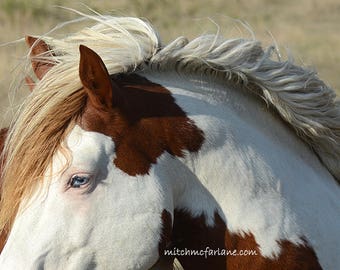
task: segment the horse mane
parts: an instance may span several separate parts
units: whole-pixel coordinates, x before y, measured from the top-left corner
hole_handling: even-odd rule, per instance
[[[224,39],[215,35],[203,35],[189,42],[186,38],[180,37],[163,47],[157,33],[149,23],[137,18],[94,15],[87,15],[77,12],[93,25],[63,38],[54,38],[48,35],[40,36],[51,48],[51,52],[38,56],[36,60],[55,64],[36,85],[34,90],[24,101],[11,125],[5,142],[2,160],[3,164],[0,209],[0,230],[9,230],[17,212],[21,201],[31,195],[45,174],[54,154],[60,147],[61,142],[74,125],[81,114],[86,98],[78,75],[79,55],[79,43],[89,47],[101,56],[110,74],[124,73],[148,69],[160,71],[176,70],[177,72],[203,74],[222,77],[226,80],[250,89],[251,91],[258,90],[265,101],[273,107],[286,122],[294,128],[299,136],[313,148],[328,169],[339,182],[340,178],[340,169],[338,165],[340,158],[340,106],[336,104],[334,91],[318,78],[314,71],[294,65],[291,60],[283,61],[274,60],[272,56],[273,48],[263,49],[258,41],[243,39]],[[29,53],[24,67],[30,66]]]
[[[242,39],[226,39],[213,35],[199,37],[189,42],[185,37],[180,37],[162,49],[149,60],[149,65],[152,69],[162,71],[175,69],[179,72],[202,74],[209,76],[215,76],[259,94],[269,106],[273,108],[296,132],[298,136],[312,148],[338,183],[340,183],[340,105],[336,100],[336,95],[334,91],[318,78],[316,71],[303,67],[295,65],[292,58],[284,61],[273,59],[274,46],[264,49],[258,41]]]

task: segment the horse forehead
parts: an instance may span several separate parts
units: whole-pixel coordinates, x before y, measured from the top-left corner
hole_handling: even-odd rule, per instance
[[[72,154],[81,159],[90,158],[90,157],[94,158],[99,157],[103,155],[111,155],[114,150],[114,143],[111,138],[101,133],[90,131],[86,131],[79,126],[77,124],[70,133],[67,138],[66,143],[67,141],[67,147],[71,150]]]

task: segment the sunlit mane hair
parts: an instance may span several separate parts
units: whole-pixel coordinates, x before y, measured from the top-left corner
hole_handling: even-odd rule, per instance
[[[86,98],[78,75],[79,55],[79,43],[91,48],[101,56],[110,74],[129,72],[148,69],[158,72],[173,70],[178,72],[204,74],[208,76],[221,76],[227,81],[260,92],[264,100],[278,112],[281,117],[295,129],[298,135],[312,147],[335,178],[340,180],[340,144],[340,108],[335,102],[335,93],[316,76],[315,72],[295,65],[290,61],[277,61],[272,58],[273,47],[264,50],[257,41],[242,39],[224,39],[215,35],[203,35],[190,42],[185,37],[180,37],[168,45],[162,46],[156,32],[147,22],[136,18],[103,16],[98,15],[92,16],[80,14],[93,25],[59,40],[48,35],[40,36],[51,48],[52,52],[37,57],[41,61],[55,64],[35,87],[33,92],[28,96],[18,111],[5,142],[0,207],[0,230],[9,230],[23,198],[29,198],[45,174],[53,156],[60,147],[61,143],[82,112]],[[31,62],[27,56],[27,66]]]

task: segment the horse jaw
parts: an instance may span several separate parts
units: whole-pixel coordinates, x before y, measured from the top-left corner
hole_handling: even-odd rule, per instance
[[[0,258],[0,269],[7,269],[60,269],[148,269],[154,265],[159,257],[159,244],[162,232],[162,212],[167,208],[169,213],[173,212],[170,202],[163,199],[164,192],[171,193],[167,181],[158,179],[154,169],[148,175],[131,177],[115,167],[113,162],[115,146],[111,138],[101,134],[82,130],[79,126],[75,126],[67,138],[67,146],[72,155],[71,165],[64,167],[68,164],[61,150],[54,158],[51,168],[47,170],[43,185],[26,205],[22,207],[15,221],[8,240]],[[92,175],[91,184],[85,188],[72,188],[68,186],[69,178],[76,173],[84,173]]]

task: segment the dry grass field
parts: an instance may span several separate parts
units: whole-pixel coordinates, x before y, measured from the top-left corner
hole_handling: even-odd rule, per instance
[[[217,24],[221,33],[227,37],[251,36],[247,29],[237,19],[247,23],[253,31],[258,39],[266,46],[276,42],[281,50],[282,54],[286,56],[287,48],[295,57],[296,63],[313,67],[319,72],[319,76],[335,89],[340,90],[340,0],[302,0],[298,1],[292,0],[281,1],[277,0],[211,0],[207,1],[199,0],[192,1],[176,0],[117,0],[113,1],[103,0],[82,0],[83,3],[101,13],[107,13],[119,15],[129,15],[147,18],[159,31],[164,42],[165,43],[178,36],[183,35],[192,38],[199,34],[218,31]],[[64,6],[86,11],[86,7],[77,1],[57,0],[0,0],[0,44],[19,39],[27,35],[42,34],[59,23],[77,17],[74,13],[61,9],[55,6]],[[15,79],[13,71],[26,51],[25,44],[20,44],[0,46],[0,113],[2,117],[0,126],[7,125],[10,115],[5,114],[9,107],[8,94],[11,83]],[[25,93],[19,93],[16,101]]]

